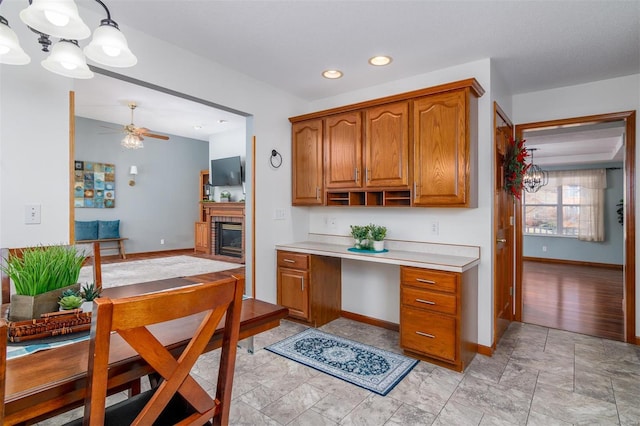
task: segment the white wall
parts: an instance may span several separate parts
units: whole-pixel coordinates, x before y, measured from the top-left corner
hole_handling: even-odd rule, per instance
[[[246,161],[246,147],[247,131],[245,127],[212,135],[209,142],[209,158],[212,159],[240,156],[245,175],[247,170]],[[225,190],[231,192],[231,201],[237,202],[245,199],[244,188],[240,185],[233,186],[217,187],[212,188],[211,199],[216,201],[220,201],[220,193]],[[211,165],[209,161],[208,169],[211,174]]]
[[[640,111],[640,74],[600,81],[579,85],[517,95],[513,96],[513,105],[514,123],[526,123],[591,115],[634,110]],[[636,314],[640,303],[640,277],[636,272]],[[640,316],[636,315],[636,337],[640,331]],[[640,114],[636,113],[636,134],[640,128]],[[635,210],[636,219],[640,217],[640,203],[636,203]],[[636,147],[636,168],[639,164],[640,150]],[[640,179],[640,175],[636,173],[636,181],[633,187],[637,188]],[[636,253],[640,248],[640,238],[636,237]],[[637,191],[635,196],[637,200]]]

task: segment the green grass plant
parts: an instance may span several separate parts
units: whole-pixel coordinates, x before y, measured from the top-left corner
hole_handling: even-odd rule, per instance
[[[2,268],[14,283],[16,289],[16,293],[22,295],[33,296],[64,287],[77,283],[81,268],[86,257],[73,246],[54,245],[56,246],[41,246],[23,249],[21,255],[12,255],[5,259],[5,264]]]

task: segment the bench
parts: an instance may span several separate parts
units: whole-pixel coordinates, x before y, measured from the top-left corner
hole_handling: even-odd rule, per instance
[[[117,249],[121,258],[126,260],[126,254],[124,246],[124,241],[129,239],[125,237],[120,237],[118,238],[106,238],[102,239],[84,240],[76,240],[76,243],[98,243],[101,247],[102,243],[116,242],[118,244],[113,247],[108,247],[105,249]]]
[[[116,243],[116,245],[106,249],[117,249],[119,254],[122,259],[126,259],[126,255],[124,245],[124,241],[129,239],[125,237],[121,237],[119,229],[120,224],[120,220],[112,220],[108,221],[100,220],[92,221],[75,221],[75,229],[74,231],[75,241],[79,243],[96,243],[101,247],[103,243]]]

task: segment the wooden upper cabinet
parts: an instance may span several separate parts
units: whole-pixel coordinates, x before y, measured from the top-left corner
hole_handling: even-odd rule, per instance
[[[468,89],[427,96],[413,101],[414,199],[414,206],[449,206],[472,207],[475,201],[470,191],[472,153],[470,149],[471,131],[475,126],[470,109],[475,109],[477,102],[475,97],[471,97]]]
[[[358,188],[362,186],[363,177],[362,154],[362,122],[361,113],[357,111],[327,117],[324,121],[324,140],[325,188]]]
[[[409,102],[400,102],[365,109],[365,142],[364,147],[365,187],[409,187]]]
[[[323,205],[324,201],[323,196],[323,153],[322,149],[323,119],[315,119],[292,124],[292,205]]]

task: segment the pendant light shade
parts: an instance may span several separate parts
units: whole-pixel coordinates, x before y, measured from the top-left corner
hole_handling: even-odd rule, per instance
[[[88,79],[94,76],[93,72],[88,67],[85,59],[76,41],[62,39],[61,41],[54,45],[50,55],[44,60],[41,63],[44,68],[50,71],[67,77],[83,79]]]
[[[531,163],[523,177],[523,186],[525,190],[530,193],[535,193],[542,187],[548,184],[549,179],[548,172],[543,170],[540,166],[533,164],[533,152],[538,148],[532,148],[528,150],[531,152]]]
[[[128,149],[139,149],[144,147],[142,140],[139,136],[132,134],[127,134],[123,139],[121,142],[121,146]],[[137,167],[136,170],[137,172]]]
[[[91,32],[89,28],[83,21],[79,15],[77,7],[73,0],[33,0],[31,4],[25,9],[20,12],[20,17],[23,22],[30,27],[42,33],[59,38],[79,40],[84,39],[90,36]]]
[[[24,65],[30,63],[30,58],[24,51],[19,44],[19,41],[14,31],[10,28],[6,19],[0,16],[0,63],[15,65]]]
[[[101,25],[94,31],[93,37],[91,43],[84,48],[84,54],[90,59],[102,65],[117,67],[129,67],[137,64],[137,59],[130,50],[125,36],[121,33],[116,23],[113,21],[106,19],[101,21]]]

